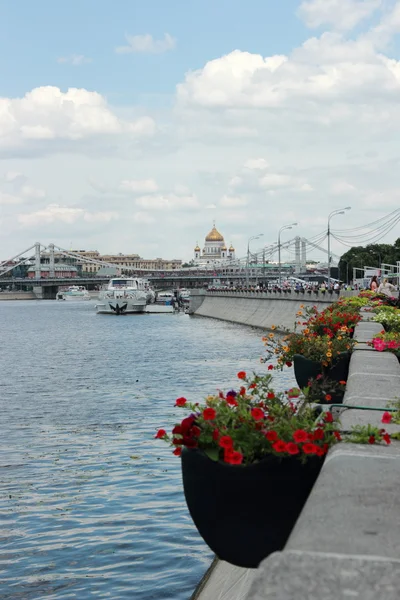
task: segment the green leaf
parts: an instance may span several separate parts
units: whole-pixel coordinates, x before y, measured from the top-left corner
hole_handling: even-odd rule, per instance
[[[219,450],[216,448],[208,448],[204,449],[205,454],[212,460],[216,462],[219,458]]]

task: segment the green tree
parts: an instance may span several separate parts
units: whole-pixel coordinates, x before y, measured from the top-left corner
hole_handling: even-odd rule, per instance
[[[340,278],[347,282],[353,278],[353,268],[357,268],[361,269],[366,266],[379,268],[382,263],[395,264],[400,260],[400,237],[392,244],[370,244],[366,246],[354,246],[341,256],[339,263],[339,268]]]

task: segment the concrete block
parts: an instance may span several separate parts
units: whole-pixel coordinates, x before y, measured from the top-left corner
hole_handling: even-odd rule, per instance
[[[399,559],[400,555],[400,496],[399,491],[400,471],[400,444],[396,442],[389,446],[342,444],[332,449],[329,453],[319,477],[288,541],[285,549],[351,555],[376,556]]]
[[[322,555],[312,552],[285,552],[275,553],[263,562],[250,590],[247,600],[373,600],[380,598],[387,600],[398,600],[400,585],[400,560],[386,561],[378,558],[358,557],[351,557],[343,555],[327,554]]]

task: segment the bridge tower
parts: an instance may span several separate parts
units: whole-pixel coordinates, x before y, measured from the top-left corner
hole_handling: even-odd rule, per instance
[[[306,240],[303,238],[302,237],[301,244],[301,268],[305,273],[306,269],[307,260],[306,251]]]
[[[49,244],[49,277],[55,277],[55,267],[54,248],[54,244],[50,243],[52,244]]]
[[[301,239],[298,235],[295,238],[295,273],[297,274],[301,272],[301,268],[300,249]]]
[[[35,279],[40,279],[41,277],[41,257],[40,248],[41,244],[37,241],[34,246],[35,248]]]

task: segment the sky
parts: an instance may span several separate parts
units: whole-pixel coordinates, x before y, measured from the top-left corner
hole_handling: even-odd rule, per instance
[[[251,243],[254,251],[275,242],[280,228],[292,222],[299,223],[293,232],[283,231],[282,241],[297,235],[310,239],[326,230],[329,212],[351,205],[351,210],[332,219],[332,228],[349,229],[374,221],[400,207],[400,0],[175,0],[78,0],[17,0],[0,0],[0,259],[8,258],[39,241],[67,248],[97,250],[103,253],[137,253],[144,257],[192,259],[195,243],[202,244],[214,221],[228,244],[233,243],[238,256],[245,256],[249,238],[262,233],[263,237]],[[390,242],[400,236],[399,224],[381,241]],[[349,249],[333,240],[331,249],[339,255]]]

